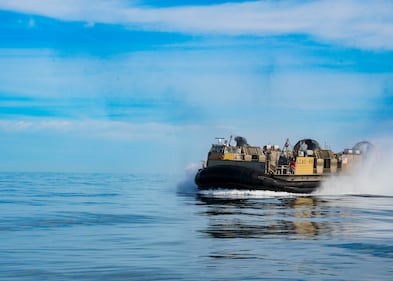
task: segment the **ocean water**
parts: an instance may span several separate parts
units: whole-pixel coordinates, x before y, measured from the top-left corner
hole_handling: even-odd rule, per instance
[[[0,173],[0,280],[393,280],[393,198],[389,192],[376,194],[350,192],[341,194],[325,192],[309,195],[297,195],[285,193],[218,190],[198,193],[192,181],[192,175],[182,177],[147,174],[79,174],[57,173]]]

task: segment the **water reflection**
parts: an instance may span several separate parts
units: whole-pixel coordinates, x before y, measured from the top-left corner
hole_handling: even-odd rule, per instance
[[[202,212],[209,217],[207,228],[201,231],[215,238],[278,238],[276,237],[291,239],[322,239],[333,232],[335,225],[335,220],[339,212],[335,207],[329,206],[321,199],[309,196],[305,197],[279,198],[247,199],[229,199],[215,198],[199,195],[197,199],[200,203],[203,203],[207,208]]]

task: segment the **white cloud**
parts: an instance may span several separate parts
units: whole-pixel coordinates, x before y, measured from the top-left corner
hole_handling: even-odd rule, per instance
[[[393,2],[388,0],[370,1],[357,1],[353,0],[335,1],[328,0],[299,2],[291,0],[283,1],[257,1],[237,3],[231,3],[203,6],[185,6],[158,8],[138,6],[133,5],[125,1],[94,1],[90,0],[80,1],[75,0],[65,1],[57,0],[53,1],[47,0],[24,1],[20,0],[9,0],[0,2],[0,9],[11,10],[19,12],[40,15],[67,21],[85,21],[90,26],[94,23],[120,24],[136,28],[202,34],[247,35],[265,36],[274,35],[305,34],[326,42],[330,42],[347,46],[371,49],[393,49]]]
[[[58,134],[60,135],[65,134],[69,136],[72,135],[76,138],[78,137],[100,139],[123,141],[139,141],[155,139],[160,139],[160,141],[167,139],[179,134],[183,131],[194,130],[198,130],[199,126],[192,125],[178,126],[161,123],[133,123],[120,121],[100,120],[75,120],[40,118],[26,118],[28,119],[8,120],[0,120],[0,132],[10,134]]]
[[[301,54],[285,55],[262,51],[236,57],[235,53],[219,54],[215,51],[197,52],[180,51],[175,53],[164,51],[131,53],[108,59],[79,57],[61,58],[44,51],[35,53],[14,51],[15,57],[10,50],[0,61],[1,69],[8,70],[0,72],[0,91],[31,98],[25,102],[17,101],[20,106],[28,105],[45,106],[61,105],[67,107],[67,112],[83,118],[91,118],[95,116],[105,116],[107,108],[105,102],[114,98],[127,99],[130,103],[134,100],[142,99],[164,106],[172,106],[178,102],[180,107],[190,105],[201,111],[201,115],[206,113],[210,118],[214,117],[219,120],[237,115],[237,111],[240,107],[248,109],[246,113],[262,115],[262,111],[284,110],[302,110],[306,112],[313,110],[331,116],[338,112],[349,113],[356,111],[366,114],[375,109],[374,99],[383,92],[386,82],[391,80],[393,74],[385,73],[354,73],[311,67],[314,63]],[[265,57],[271,57],[272,63],[279,70],[270,72],[259,72],[258,69],[269,67],[270,59]],[[12,100],[6,103],[10,106],[15,106]],[[82,112],[80,106],[88,111]],[[125,104],[121,109],[127,109]]]
[[[64,120],[0,120],[0,129],[2,132],[13,133],[38,132],[36,131],[55,131],[60,132],[69,131],[72,126],[72,122]]]

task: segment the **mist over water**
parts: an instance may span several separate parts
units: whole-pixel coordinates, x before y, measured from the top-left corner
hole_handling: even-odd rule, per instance
[[[324,182],[319,190],[313,193],[319,195],[341,195],[345,194],[358,195],[368,195],[389,196],[393,196],[393,150],[389,145],[387,141],[377,146],[375,152],[358,165],[349,173],[333,177]]]
[[[197,172],[200,167],[195,163],[191,163],[186,167],[184,177],[178,184],[177,182],[177,193],[184,194],[193,195],[197,193],[197,187],[194,180],[195,176]]]

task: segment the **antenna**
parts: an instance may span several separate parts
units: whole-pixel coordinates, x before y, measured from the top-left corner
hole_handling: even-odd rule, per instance
[[[289,138],[287,138],[285,143],[284,146],[286,148],[288,148],[290,144],[289,142]]]
[[[289,146],[290,146],[290,142],[288,137],[285,142],[283,147],[283,151],[287,151]]]
[[[222,144],[224,139],[226,138],[222,137],[215,137],[216,141],[217,139],[218,144]]]

